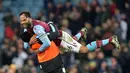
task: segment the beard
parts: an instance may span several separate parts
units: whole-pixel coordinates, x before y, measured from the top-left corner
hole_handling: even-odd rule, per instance
[[[23,24],[24,29],[25,28],[30,28],[31,27],[31,23],[27,22],[29,23]]]

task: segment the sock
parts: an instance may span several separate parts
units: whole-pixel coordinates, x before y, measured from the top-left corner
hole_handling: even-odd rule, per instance
[[[112,38],[110,38],[108,39],[100,40],[91,42],[90,44],[86,45],[86,47],[89,48],[87,49],[91,51],[97,49],[95,48],[99,48],[108,44],[112,41]]]
[[[73,38],[77,41],[79,40],[82,35],[83,37],[83,34],[80,30],[80,32],[76,34]]]

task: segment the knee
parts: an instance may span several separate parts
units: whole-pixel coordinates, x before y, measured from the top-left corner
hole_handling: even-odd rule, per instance
[[[80,53],[87,53],[88,52],[88,48],[84,46],[81,46],[80,49]]]

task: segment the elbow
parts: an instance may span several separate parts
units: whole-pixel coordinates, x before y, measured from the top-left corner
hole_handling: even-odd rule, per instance
[[[44,44],[39,48],[40,52],[44,51],[46,49],[50,46],[51,46],[51,42],[47,42],[49,43]]]

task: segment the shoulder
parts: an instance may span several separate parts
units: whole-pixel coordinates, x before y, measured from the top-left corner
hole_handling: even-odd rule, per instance
[[[33,20],[33,23],[36,24],[48,24],[46,22],[39,20]]]
[[[44,34],[45,33],[45,29],[40,25],[35,25],[33,28],[34,33],[37,35]]]
[[[44,29],[41,25],[35,25],[33,28],[33,30],[37,30]]]

